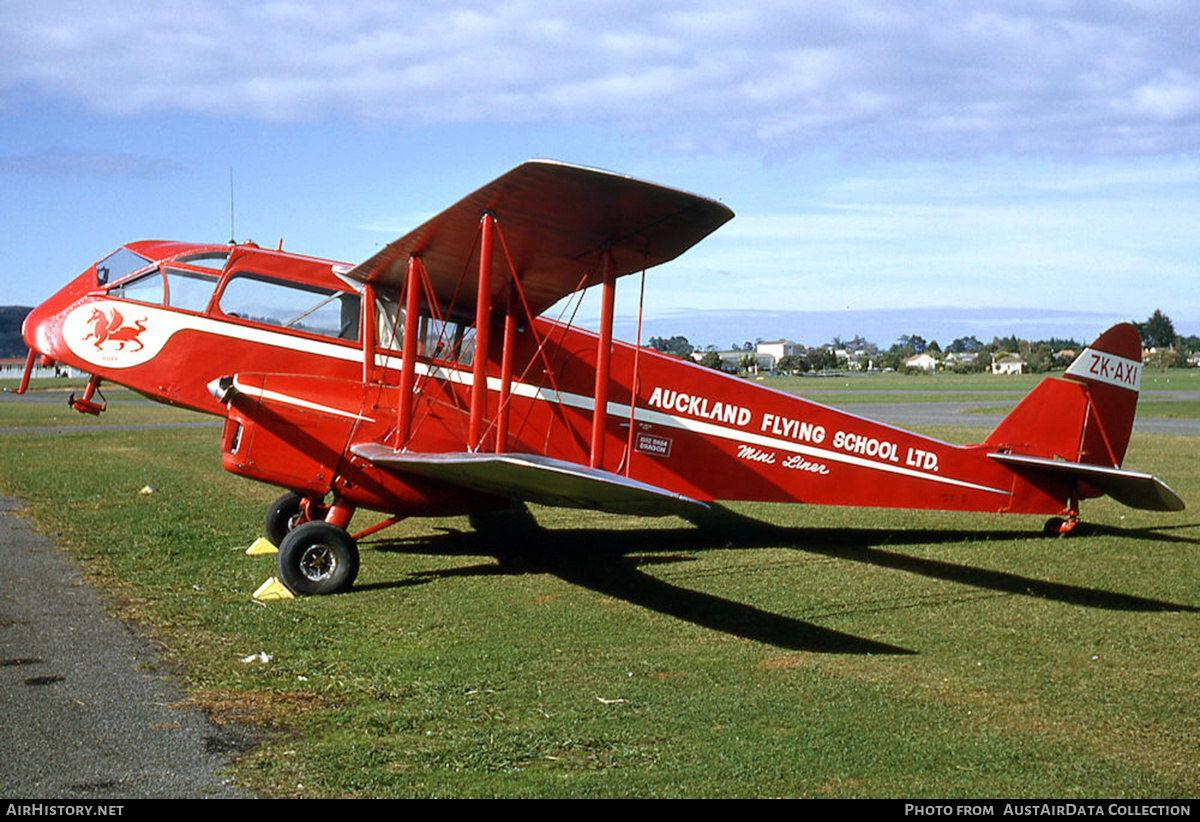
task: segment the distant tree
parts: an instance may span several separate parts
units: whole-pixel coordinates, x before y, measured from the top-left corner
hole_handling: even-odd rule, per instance
[[[1186,367],[1186,356],[1180,352],[1172,349],[1157,349],[1146,357],[1145,363],[1146,367],[1162,369],[1171,368],[1179,368]]]
[[[1175,331],[1172,321],[1160,310],[1156,309],[1149,319],[1144,323],[1135,323],[1142,338],[1143,346],[1154,348],[1171,348],[1175,340]]]
[[[979,373],[990,369],[990,357],[984,354],[977,353],[973,360],[967,361],[956,361],[952,367],[952,371],[956,373]]]
[[[668,354],[684,359],[689,359],[695,348],[689,343],[686,337],[676,335],[669,338],[657,337],[651,337],[649,343],[650,347],[660,352]]]
[[[810,352],[807,359],[812,370],[816,371],[837,369],[838,364],[838,360],[835,352],[829,348],[817,348]]]
[[[994,337],[991,345],[994,352],[1018,352],[1020,340],[1014,335],[1006,337]]]
[[[1044,343],[1056,352],[1064,350],[1073,350],[1078,351],[1085,347],[1075,340],[1071,339],[1053,337],[1047,340],[1039,341],[1039,344]]]
[[[876,367],[883,369],[890,369],[894,371],[900,370],[902,364],[909,355],[905,353],[904,348],[898,343],[889,348],[886,352],[881,352],[875,361]]]
[[[1029,372],[1038,373],[1050,371],[1055,367],[1054,356],[1054,349],[1046,342],[1031,343],[1028,351],[1024,354]]]
[[[927,344],[923,337],[915,335],[903,335],[898,338],[898,345],[906,357],[922,353],[926,350]]]
[[[716,351],[710,350],[705,352],[699,361],[701,365],[718,370],[722,370],[722,359]]]
[[[973,336],[956,338],[947,348],[947,352],[954,353],[971,353],[978,352],[983,348],[983,344]]]
[[[799,355],[791,354],[793,355],[786,355],[778,360],[777,367],[779,371],[789,373],[801,373],[808,370],[809,365],[806,359]]]

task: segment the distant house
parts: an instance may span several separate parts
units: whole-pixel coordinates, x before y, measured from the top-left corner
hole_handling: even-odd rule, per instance
[[[1023,374],[1026,363],[1022,358],[1012,355],[1008,355],[998,358],[993,357],[992,366],[992,373],[997,375],[1014,374]]]
[[[771,341],[764,341],[756,343],[756,352],[760,368],[774,369],[783,357],[795,355],[803,355],[806,350],[805,346],[790,340],[783,339]]]
[[[748,356],[753,358],[755,365],[750,369],[756,373],[760,371],[770,371],[774,368],[775,362],[769,355],[743,350],[725,350],[716,352],[704,351],[697,351],[692,353],[692,359],[699,363],[708,353],[716,353],[720,360],[720,370],[729,373],[737,373],[742,370],[743,364]]]
[[[923,353],[912,356],[905,360],[905,367],[909,369],[921,370],[931,372],[935,370],[937,366],[937,360],[927,353]]]

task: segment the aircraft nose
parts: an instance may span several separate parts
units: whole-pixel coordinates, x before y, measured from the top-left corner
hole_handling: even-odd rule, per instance
[[[70,281],[56,293],[36,307],[27,315],[22,328],[22,336],[28,348],[50,358],[61,359],[66,352],[63,337],[63,321],[70,308],[96,288],[95,266]]]
[[[22,328],[22,336],[27,346],[32,350],[45,356],[56,357],[58,344],[61,339],[59,316],[50,303],[54,301],[47,301],[36,307],[26,316]]]

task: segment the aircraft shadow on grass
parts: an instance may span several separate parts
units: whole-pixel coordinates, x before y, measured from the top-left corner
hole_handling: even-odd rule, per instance
[[[1200,612],[1198,607],[1029,577],[1018,574],[908,555],[883,547],[972,541],[993,543],[1031,539],[1030,532],[810,528],[778,526],[728,512],[697,527],[632,529],[618,532],[602,529],[542,529],[526,510],[472,517],[473,531],[447,530],[432,536],[380,540],[373,547],[379,551],[447,555],[493,555],[499,563],[418,573],[403,582],[359,585],[358,589],[423,584],[439,578],[468,575],[552,574],[565,581],[703,627],[788,650],[838,654],[913,654],[917,651],[852,635],[664,581],[642,571],[645,566],[694,561],[687,553],[714,549],[783,547],[840,560],[858,562],[997,592],[1036,597],[1074,605],[1112,610],[1154,612],[1169,611]],[[1163,534],[1164,528],[1128,530],[1092,525],[1089,532],[1200,545],[1200,540]]]

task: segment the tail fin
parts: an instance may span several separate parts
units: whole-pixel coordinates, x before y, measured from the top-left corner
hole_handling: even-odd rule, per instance
[[[1136,328],[1130,323],[1113,326],[1080,354],[1064,374],[1064,379],[1048,379],[1039,384],[997,427],[985,441],[987,445],[1040,457],[1117,468],[1121,465],[1128,445],[1137,403],[1141,374],[1141,342]]]

